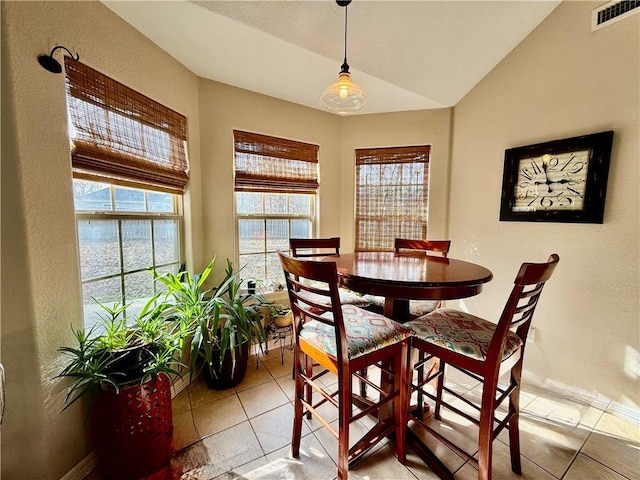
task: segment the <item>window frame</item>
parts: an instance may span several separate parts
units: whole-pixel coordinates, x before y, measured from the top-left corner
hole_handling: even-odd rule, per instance
[[[182,195],[171,194],[172,198],[173,211],[167,212],[115,210],[115,189],[120,188],[135,189],[144,193],[145,209],[148,205],[148,193],[157,193],[157,190],[145,189],[106,182],[104,180],[99,182],[109,189],[111,210],[104,210],[76,209],[74,204],[76,235],[78,235],[80,222],[89,220],[106,221],[116,221],[118,225],[118,243],[119,269],[117,273],[83,279],[82,270],[81,243],[78,236],[77,240],[78,261],[83,311],[83,323],[86,329],[96,321],[86,318],[95,311],[85,307],[95,306],[94,303],[84,298],[85,285],[111,279],[118,278],[120,287],[120,297],[117,301],[123,305],[130,305],[132,299],[127,300],[125,281],[127,275],[143,272],[153,268],[159,269],[176,265],[178,270],[184,266],[184,221]],[[152,251],[152,260],[151,265],[131,270],[124,270],[124,253],[122,233],[122,222],[128,220],[147,220],[150,224],[150,240]],[[167,263],[155,263],[155,230],[153,226],[154,220],[176,220],[177,229],[176,236],[178,257],[176,261]],[[158,285],[154,282],[153,289],[154,293],[158,293]],[[125,310],[124,318],[132,315]],[[74,179],[83,181],[83,179]],[[111,304],[115,302],[107,302]]]
[[[415,145],[413,146],[404,146],[355,149],[354,213],[354,251],[378,251],[382,250],[393,251],[393,237],[419,236],[423,239],[427,239],[429,204],[429,179],[430,145]],[[423,189],[422,197],[425,203],[425,211],[424,218],[419,220],[422,224],[419,232],[409,234],[405,231],[399,230],[387,235],[389,241],[385,248],[374,245],[383,243],[384,237],[376,239],[373,247],[367,247],[366,242],[361,241],[361,232],[360,221],[369,217],[381,216],[379,213],[359,216],[361,198],[360,189],[365,185],[360,182],[363,167],[374,165],[399,165],[402,164],[422,164],[424,169],[422,189]],[[381,183],[374,185],[380,190],[385,186]],[[401,214],[395,216],[401,218]]]
[[[317,210],[316,206],[318,199],[318,193],[311,193],[291,191],[282,193],[301,195],[309,195],[310,201],[310,214],[282,214],[264,213],[260,214],[252,213],[238,213],[237,208],[238,204],[237,199],[239,193],[248,193],[240,191],[234,191],[234,213],[235,235],[235,257],[236,265],[242,267],[241,257],[249,255],[257,255],[261,254],[265,255],[265,260],[267,255],[277,253],[277,251],[270,251],[266,249],[266,244],[267,240],[266,233],[266,222],[269,220],[288,220],[288,237],[291,238],[291,220],[310,220],[310,230],[314,236],[317,230]],[[241,220],[262,220],[265,224],[265,250],[260,252],[240,253],[240,238],[239,225]],[[279,278],[277,279],[266,279],[269,280],[284,280]],[[268,192],[252,192],[255,193],[270,193]]]

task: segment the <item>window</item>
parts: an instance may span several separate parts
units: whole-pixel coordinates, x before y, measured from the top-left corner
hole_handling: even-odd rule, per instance
[[[429,146],[409,146],[384,148],[356,149],[356,212],[355,219],[356,241],[355,250],[360,251],[393,250],[394,237],[415,238],[427,238],[428,196],[428,172]]]
[[[156,285],[147,269],[154,267],[161,273],[170,272],[177,273],[181,265],[180,257],[181,218],[178,212],[179,197],[173,194],[134,189],[78,179],[74,179],[73,183],[84,308],[85,327],[89,327],[98,319],[97,314],[100,309],[94,300],[110,305],[116,302],[129,305],[127,316],[135,315],[155,292]]]
[[[319,147],[315,145],[248,132],[234,131],[235,153],[235,181],[238,258],[243,278],[253,278],[260,282],[265,290],[273,289],[277,283],[285,283],[277,253],[278,250],[289,251],[289,237],[311,237],[314,230],[315,204],[318,181],[317,168]]]
[[[83,64],[65,56],[68,108],[70,127],[74,196],[84,309],[85,328],[93,325],[100,310],[95,301],[109,305],[116,303],[129,305],[125,316],[134,316],[158,288],[148,270],[152,266],[162,273],[168,271],[177,273],[181,265],[181,196],[188,180],[188,163],[186,155],[186,118]]]

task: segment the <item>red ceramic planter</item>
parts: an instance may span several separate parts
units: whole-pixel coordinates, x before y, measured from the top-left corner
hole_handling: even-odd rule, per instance
[[[99,471],[105,480],[131,480],[145,478],[163,478],[170,462],[173,450],[173,428],[170,380],[166,375],[160,374],[155,381],[137,382],[120,388],[119,393],[111,389],[101,391],[97,396],[91,418],[92,424],[91,433]]]

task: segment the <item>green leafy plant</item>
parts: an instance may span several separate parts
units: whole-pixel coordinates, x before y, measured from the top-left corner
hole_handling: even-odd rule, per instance
[[[167,374],[171,379],[181,375],[176,368],[180,366],[179,355],[184,331],[176,327],[166,315],[167,304],[160,300],[162,294],[157,294],[148,301],[134,320],[129,322],[123,317],[128,306],[117,303],[111,306],[96,302],[103,310],[99,314],[101,321],[93,326],[87,333],[84,329],[74,330],[76,346],[72,347],[64,346],[57,349],[70,358],[67,365],[57,377],[65,377],[73,379],[65,399],[66,409],[80,398],[87,395],[93,398],[102,388],[114,388],[118,393],[121,386],[134,382],[143,382],[149,379],[154,379],[161,373]]]
[[[245,342],[250,344],[257,341],[261,348],[266,339],[258,308],[264,301],[259,295],[246,293],[242,288],[243,281],[239,277],[240,271],[234,271],[232,262],[228,259],[224,277],[219,284],[211,288],[204,288],[214,266],[215,256],[200,274],[191,274],[185,271],[160,275],[154,272],[155,279],[167,287],[171,305],[170,312],[177,320],[181,330],[190,338],[190,376],[193,378],[197,371],[198,357],[202,356],[212,378],[218,378],[227,352],[234,352],[237,346]]]

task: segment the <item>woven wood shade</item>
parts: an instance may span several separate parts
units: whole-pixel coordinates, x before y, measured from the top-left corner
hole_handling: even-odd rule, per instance
[[[356,149],[356,213],[355,217],[356,237],[355,251],[393,251],[395,237],[412,238],[427,238],[428,190],[428,166],[430,146],[418,146],[360,149]]]
[[[248,132],[234,130],[235,156],[235,191],[277,192],[315,193],[318,188],[318,145],[311,144]]]
[[[72,163],[74,177],[180,194],[184,192],[188,179],[188,163],[186,151],[187,130],[186,117],[95,70],[66,56],[65,60],[68,108],[72,126]]]

